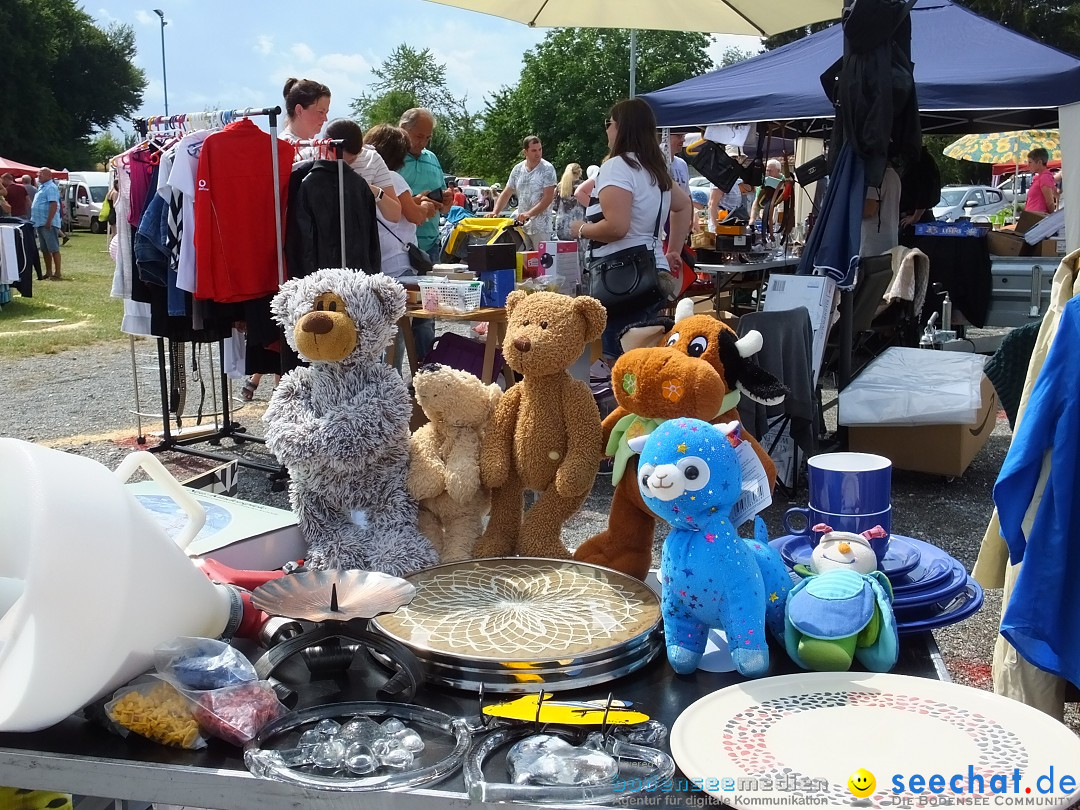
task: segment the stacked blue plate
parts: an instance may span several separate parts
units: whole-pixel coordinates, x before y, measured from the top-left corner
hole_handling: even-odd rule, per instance
[[[960,622],[978,611],[983,601],[982,589],[968,574],[962,564],[934,545],[893,533],[891,537],[888,551],[879,566],[889,579],[895,592],[893,605],[899,633],[903,634],[927,631]],[[790,568],[800,564],[809,567],[813,548],[810,535],[788,535],[770,541]]]

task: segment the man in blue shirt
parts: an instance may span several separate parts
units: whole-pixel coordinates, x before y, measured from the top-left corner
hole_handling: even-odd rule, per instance
[[[41,168],[38,173],[39,186],[33,200],[31,211],[31,220],[37,234],[39,245],[44,257],[45,273],[43,280],[61,280],[60,230],[61,226],[60,204],[61,200],[59,190],[52,178],[52,171],[48,168]]]
[[[436,204],[432,216],[417,227],[416,238],[418,247],[427,253],[433,262],[440,262],[441,244],[439,232],[439,214],[448,212],[452,204],[451,195],[442,193],[446,187],[442,166],[436,155],[427,149],[436,123],[433,113],[425,108],[412,108],[402,114],[399,125],[409,135],[410,149],[399,172],[408,184],[416,201],[430,200]],[[418,361],[422,361],[434,344],[434,322],[429,319],[413,319],[412,325]]]

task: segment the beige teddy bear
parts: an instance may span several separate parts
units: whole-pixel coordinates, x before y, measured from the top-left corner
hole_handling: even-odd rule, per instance
[[[504,394],[485,434],[481,456],[482,481],[492,488],[491,520],[475,551],[477,556],[492,557],[511,555],[557,558],[570,557],[561,540],[562,523],[579,509],[593,487],[603,449],[599,411],[587,384],[573,378],[567,371],[589,344],[601,336],[606,322],[606,311],[599,301],[586,295],[575,298],[549,292],[528,294],[518,289],[507,297],[508,325],[502,348],[507,364],[523,378]],[[523,519],[523,493],[527,488],[540,494]]]
[[[490,491],[481,484],[479,462],[482,435],[502,394],[498,385],[485,385],[473,374],[436,364],[428,364],[420,368],[413,380],[417,401],[430,421],[414,432],[410,441],[411,460],[408,487],[411,495],[420,502],[419,529],[432,542],[443,562],[469,559],[483,528],[483,518],[490,508]]]

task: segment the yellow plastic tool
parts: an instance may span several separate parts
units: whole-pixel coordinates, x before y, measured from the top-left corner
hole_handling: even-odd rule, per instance
[[[577,725],[634,725],[650,720],[649,715],[626,708],[628,704],[622,701],[575,701],[553,700],[550,693],[523,696],[514,700],[482,707],[483,713],[488,716],[545,724]]]

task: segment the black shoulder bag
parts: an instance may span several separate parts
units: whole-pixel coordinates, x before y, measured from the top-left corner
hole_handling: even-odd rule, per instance
[[[381,220],[377,219],[378,223],[395,239],[405,247],[408,257],[410,265],[418,275],[425,275],[430,273],[433,269],[433,264],[428,255],[412,242],[405,242],[399,237]]]
[[[654,248],[660,237],[663,191],[661,192],[652,245],[639,245],[623,249],[611,254],[590,260],[588,267],[589,279],[589,295],[599,300],[612,315],[639,310],[657,303],[662,298]]]

